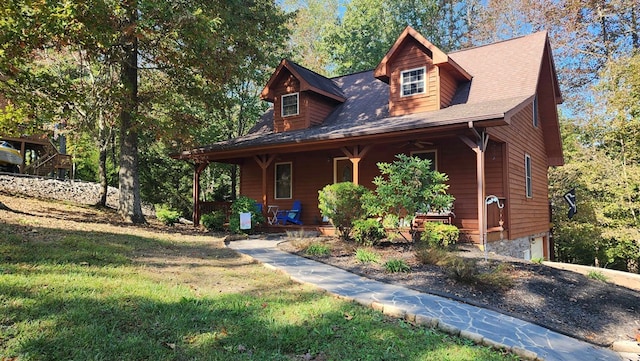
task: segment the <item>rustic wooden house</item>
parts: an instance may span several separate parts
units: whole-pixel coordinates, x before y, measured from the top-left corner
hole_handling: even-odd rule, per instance
[[[547,169],[564,164],[556,107],[562,101],[547,32],[543,32],[479,47],[448,53],[441,51],[409,26],[402,34],[374,70],[329,79],[288,60],[281,62],[262,91],[261,98],[274,104],[248,135],[186,151],[175,157],[194,162],[194,219],[198,220],[202,206],[199,200],[199,174],[211,162],[232,163],[240,165],[240,193],[256,199],[267,213],[271,205],[285,210],[296,200],[300,200],[303,208],[301,219],[305,226],[323,227],[324,223],[318,207],[318,190],[333,182],[350,181],[369,187],[378,173],[377,162],[392,162],[398,153],[429,158],[437,170],[449,175],[449,191],[455,198],[453,214],[441,218],[457,225],[468,239],[499,253],[525,258],[548,257],[550,223]]]

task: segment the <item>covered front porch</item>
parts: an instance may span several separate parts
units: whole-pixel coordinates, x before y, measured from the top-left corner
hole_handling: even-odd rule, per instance
[[[193,216],[195,225],[199,223],[200,216],[215,209],[221,209],[228,213],[230,203],[210,202],[201,199],[200,174],[211,162],[231,163],[238,164],[240,169],[239,193],[253,199],[261,205],[265,219],[272,219],[276,211],[290,209],[296,199],[302,203],[302,225],[277,225],[267,222],[258,229],[265,232],[310,231],[333,234],[333,226],[323,218],[318,208],[318,191],[328,184],[345,181],[349,181],[373,189],[373,178],[379,175],[377,162],[393,162],[399,153],[430,159],[435,170],[448,174],[449,191],[456,199],[452,213],[444,217],[433,215],[422,217],[424,221],[443,221],[456,225],[467,240],[482,245],[485,240],[483,236],[487,234],[486,241],[509,239],[509,211],[505,180],[506,146],[498,140],[489,140],[485,132],[475,132],[468,129],[462,132],[447,132],[419,137],[406,136],[347,144],[338,142],[274,149],[269,152],[258,154],[254,151],[239,152],[223,159],[216,157],[198,159],[195,166],[193,187],[194,205]],[[487,195],[495,195],[499,202],[486,205]]]

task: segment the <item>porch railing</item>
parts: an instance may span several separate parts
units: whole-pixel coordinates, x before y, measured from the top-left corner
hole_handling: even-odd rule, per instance
[[[231,212],[231,202],[223,201],[209,201],[207,202],[200,202],[199,207],[200,215],[207,214],[216,211],[222,211],[228,218]]]

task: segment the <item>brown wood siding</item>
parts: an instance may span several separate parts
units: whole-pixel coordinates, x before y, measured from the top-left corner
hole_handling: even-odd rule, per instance
[[[240,188],[239,190],[241,195],[245,195],[256,200],[258,202],[262,202],[262,171],[260,167],[254,159],[246,159],[240,166]]]
[[[316,125],[322,124],[325,118],[333,111],[334,107],[334,103],[330,101],[326,98],[312,93],[305,93],[307,94],[305,98],[307,103],[305,107],[308,113],[307,117],[311,126]]]
[[[532,123],[532,105],[529,105],[512,117],[510,125],[501,127],[490,128],[487,132],[501,139],[508,140],[509,144],[507,148],[507,163],[509,184],[507,186],[507,200],[509,208],[510,238],[514,239],[544,232],[549,231],[548,192],[548,180],[547,176],[548,164],[544,143],[543,133],[541,127],[535,128]],[[525,186],[525,154],[531,155],[532,164],[532,180],[533,194],[532,198],[527,198]]]
[[[440,69],[439,73],[440,83],[440,108],[445,108],[451,105],[451,102],[456,92],[458,84],[454,77],[450,75],[447,71]]]
[[[279,95],[274,97],[274,132],[281,132],[296,129],[301,129],[305,123],[305,110],[303,107],[304,101],[304,97],[302,93],[299,94],[299,113],[295,116],[282,117],[281,104],[282,95],[286,95],[300,91],[300,83],[294,76],[289,74],[288,76],[284,76],[283,79],[274,90],[274,93]]]
[[[447,174],[449,178],[449,193],[455,197],[454,208],[455,217],[454,224],[460,228],[469,229],[478,229],[477,214],[476,155],[474,151],[457,138],[453,138],[439,148],[438,157],[438,170]]]
[[[438,110],[440,105],[439,100],[438,69],[434,66],[432,60],[416,42],[410,41],[400,48],[390,65],[391,73],[390,84],[389,111],[391,116],[395,116],[426,111]],[[424,94],[401,97],[401,80],[400,78],[402,71],[418,68],[426,66],[426,89]]]

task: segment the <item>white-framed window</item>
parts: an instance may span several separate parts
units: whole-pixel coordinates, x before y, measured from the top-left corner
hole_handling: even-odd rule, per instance
[[[291,94],[283,95],[281,99],[281,111],[282,117],[293,116],[299,114],[299,93],[293,93]]]
[[[432,171],[436,171],[438,169],[437,164],[437,150],[433,149],[435,150],[416,151],[412,151],[409,155],[417,157],[421,159],[427,159],[431,161],[431,165],[430,168]]]
[[[334,183],[345,182],[353,182],[353,164],[348,157],[337,157],[333,159],[334,169]]]
[[[287,162],[285,163],[276,163],[275,166],[274,177],[275,175],[275,188],[274,192],[275,196],[275,199],[292,199],[292,162]]]
[[[420,68],[412,69],[401,72],[401,92],[402,96],[409,96],[417,94],[422,94],[426,92],[426,70],[425,66]]]
[[[538,129],[539,119],[538,105],[538,101],[537,94],[534,98],[533,103],[533,115],[532,113],[533,119],[533,126]]]
[[[532,198],[532,163],[531,156],[527,154],[525,154],[525,177],[526,197],[528,198]]]

